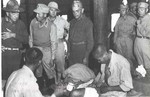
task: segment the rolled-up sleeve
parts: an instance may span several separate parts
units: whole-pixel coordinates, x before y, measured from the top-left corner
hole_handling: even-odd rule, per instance
[[[57,36],[57,32],[56,25],[52,24],[51,27],[51,34],[50,32],[51,43],[52,47],[51,45],[52,49],[52,59],[54,59],[56,50],[56,46]]]
[[[33,47],[33,34],[32,36],[33,31],[32,24],[33,26],[33,22],[32,20],[30,25],[30,29],[29,42],[29,46],[32,47]]]

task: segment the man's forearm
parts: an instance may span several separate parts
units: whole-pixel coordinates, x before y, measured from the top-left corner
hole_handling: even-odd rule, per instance
[[[117,86],[112,86],[108,87],[110,88],[110,91],[123,91],[119,85]]]
[[[100,89],[101,89],[101,93],[105,93],[111,91],[124,91],[119,87],[121,86],[101,86]]]
[[[33,40],[31,36],[29,36],[29,46],[32,47],[33,47]]]
[[[56,42],[54,41],[51,42],[52,46],[52,59],[56,58],[55,57],[56,49]]]

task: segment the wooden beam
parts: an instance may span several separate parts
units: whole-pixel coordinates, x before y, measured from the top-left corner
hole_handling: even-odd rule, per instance
[[[107,39],[108,31],[108,17],[107,19],[108,15],[107,0],[93,0],[94,4],[94,32],[95,42],[98,43],[102,43],[107,44],[107,40],[109,39]]]

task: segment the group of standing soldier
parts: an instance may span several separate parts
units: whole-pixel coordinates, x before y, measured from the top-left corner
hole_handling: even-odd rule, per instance
[[[131,67],[131,71],[134,76],[135,72],[135,68],[138,66],[136,65],[143,65],[143,66],[146,70],[148,77],[150,74],[149,75],[150,71],[150,31],[149,29],[150,25],[149,23],[150,17],[148,14],[148,3],[144,2],[138,2],[140,3],[133,2],[130,7],[130,12],[128,5],[121,4],[120,7],[120,15],[121,15],[116,24],[115,28],[114,41],[116,52],[122,55],[126,58],[127,58],[130,63]],[[137,59],[137,63],[135,63],[136,61]]]
[[[81,63],[83,65],[83,68],[87,68],[89,55],[93,47],[94,42],[93,42],[93,25],[90,19],[87,18],[84,13],[83,5],[80,0],[74,0],[72,4],[72,11],[75,18],[71,20],[70,23],[58,16],[57,13],[61,11],[58,8],[58,4],[52,0],[48,5],[45,4],[38,4],[36,9],[33,10],[36,13],[36,17],[30,22],[30,32],[28,35],[26,27],[25,27],[24,23],[21,20],[19,20],[19,14],[20,12],[23,12],[23,9],[21,8],[16,0],[11,0],[7,3],[6,7],[3,8],[4,11],[6,11],[6,16],[4,18],[2,18],[2,78],[3,80],[7,80],[9,76],[10,76],[10,80],[8,81],[7,87],[9,86],[17,85],[15,81],[19,80],[14,80],[14,83],[9,83],[9,81],[12,81],[11,78],[15,79],[16,78],[23,78],[19,76],[16,76],[16,72],[15,72],[10,76],[11,73],[20,68],[21,52],[20,50],[22,48],[22,44],[28,44],[29,42],[30,50],[26,52],[25,60],[28,64],[22,68],[19,72],[18,75],[20,74],[25,75],[23,72],[20,71],[28,72],[27,75],[29,78],[34,78],[32,80],[34,80],[32,84],[34,84],[37,87],[35,88],[36,92],[30,93],[31,94],[36,94],[41,96],[41,93],[39,92],[37,84],[36,84],[36,78],[34,76],[30,71],[34,72],[39,81],[43,77],[43,70],[45,71],[47,77],[48,77],[48,82],[52,82],[50,80],[54,78],[56,84],[61,82],[61,78],[65,69],[65,47],[64,46],[65,39],[64,36],[66,36],[67,31],[69,35],[69,39],[68,39],[68,52],[67,52],[68,60],[69,60],[69,65],[71,67],[72,64]],[[130,73],[130,67],[131,67],[131,72],[133,74],[135,73],[135,66],[134,63],[137,58],[138,65],[143,65],[146,70],[147,73],[146,75],[148,77],[150,76],[150,16],[148,15],[148,4],[146,2],[133,3],[130,8],[132,9],[130,12],[128,12],[128,6],[123,4],[120,5],[120,14],[121,15],[116,24],[116,26],[115,25],[114,43],[117,54],[111,50],[109,52],[104,45],[101,44],[96,47],[95,52],[93,54],[95,59],[97,59],[102,65],[101,68],[104,65],[104,68],[101,69],[101,78],[102,80],[98,80],[98,84],[100,81],[103,85],[100,87],[101,88],[101,93],[109,93],[105,95],[126,95],[127,92],[133,89],[132,78]],[[80,68],[80,71],[82,74],[75,72],[80,76],[85,73],[87,69],[85,71],[82,68]],[[92,74],[93,83],[95,82],[95,76],[93,72],[91,74]],[[29,79],[24,80],[23,79],[20,82],[26,81],[30,83]],[[22,94],[22,91],[17,91],[17,93]],[[22,84],[23,87],[30,88],[32,90],[30,87],[26,87],[24,84]],[[7,88],[8,91],[15,88]],[[80,89],[86,91],[89,88]],[[79,68],[80,64],[76,66]],[[18,86],[20,90],[22,87]],[[136,8],[137,8],[137,13],[136,13]],[[78,91],[80,95],[80,92],[82,91]],[[9,97],[12,97],[12,95],[10,95]],[[71,73],[75,73],[71,71]],[[105,96],[104,94],[102,97]],[[26,68],[29,67],[29,69]],[[28,75],[28,73],[31,73]],[[30,86],[29,83],[28,86]],[[79,69],[76,70],[78,71]],[[91,72],[88,68],[89,71]],[[26,92],[28,94],[28,92]]]
[[[2,51],[3,49],[2,56],[2,78],[3,80],[7,80],[7,79],[12,72],[20,68],[21,54],[20,49],[22,48],[22,44],[28,44],[29,42],[29,48],[35,47],[41,50],[43,54],[42,65],[39,66],[35,73],[38,79],[41,80],[43,76],[43,70],[44,70],[49,81],[54,78],[56,83],[60,83],[62,74],[64,72],[65,68],[65,49],[64,44],[66,33],[70,34],[69,35],[68,44],[68,50],[67,54],[69,61],[69,66],[70,66],[76,63],[82,63],[86,65],[88,65],[88,58],[89,54],[93,47],[93,25],[90,19],[87,18],[84,14],[84,10],[83,6],[81,2],[77,0],[74,0],[72,4],[72,9],[74,17],[75,17],[70,23],[61,17],[56,15],[60,11],[56,2],[52,1],[47,5],[43,4],[38,4],[36,9],[32,10],[36,13],[36,17],[32,20],[29,29],[30,27],[29,36],[27,30],[24,24],[19,18],[20,11],[21,12],[23,12],[23,9],[21,8],[16,0],[10,0],[7,4],[2,10],[6,11],[6,15],[2,20]]]

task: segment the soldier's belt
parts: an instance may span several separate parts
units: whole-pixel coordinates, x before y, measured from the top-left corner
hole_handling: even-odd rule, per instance
[[[83,41],[81,42],[74,43],[74,42],[71,44],[76,45],[82,45],[86,43]]]
[[[4,47],[4,50],[14,50],[18,51],[20,49],[18,48],[14,48]]]

